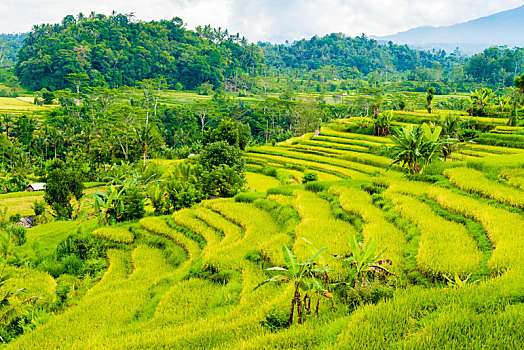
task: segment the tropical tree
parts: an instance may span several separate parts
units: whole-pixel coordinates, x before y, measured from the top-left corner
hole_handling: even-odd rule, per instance
[[[162,144],[162,139],[158,132],[156,128],[153,124],[150,123],[145,125],[138,127],[134,129],[134,141],[143,159],[143,166],[146,167],[146,158],[151,149],[154,149]]]
[[[391,123],[394,113],[392,110],[381,113],[380,113],[373,116],[373,118],[374,128],[373,128],[375,137],[376,136],[388,136],[390,133]]]
[[[432,101],[436,92],[435,88],[433,87],[429,87],[426,94],[426,108],[429,114],[430,113],[432,112]]]
[[[401,162],[403,166],[407,166],[411,174],[419,174],[424,172],[428,164],[432,162],[435,157],[442,150],[442,141],[438,139],[442,130],[442,126],[438,126],[433,130],[425,123],[421,125],[410,125],[399,129],[395,129],[396,135],[393,136],[394,146],[387,148],[394,160],[390,166]]]
[[[292,324],[295,310],[295,308],[298,316],[298,324],[303,324],[303,309],[310,310],[308,300],[310,300],[308,293],[312,291],[315,294],[319,294],[319,297],[323,296],[329,298],[333,297],[328,291],[324,283],[317,275],[327,272],[326,268],[316,267],[315,261],[322,253],[325,249],[325,246],[311,256],[306,262],[299,263],[297,258],[287,246],[283,246],[282,251],[286,267],[274,267],[266,269],[268,271],[276,271],[276,275],[262,282],[254,288],[255,290],[263,285],[271,282],[276,283],[286,282],[294,284],[294,292],[291,304],[289,319],[289,324]],[[302,293],[304,293],[304,298],[302,298]]]
[[[442,146],[442,150],[444,161],[458,148],[459,142],[459,138],[461,123],[461,118],[456,115],[452,115],[451,113],[447,113],[449,114],[441,120],[440,125],[442,127],[442,131],[440,137],[443,142]]]
[[[45,202],[50,206],[54,213],[53,215],[61,219],[72,218],[73,210],[71,202],[74,196],[78,204],[77,213],[80,209],[80,200],[84,194],[84,186],[78,173],[74,170],[66,169],[64,164],[60,161],[54,161],[53,168],[48,174],[44,197]]]
[[[480,90],[475,90],[470,96],[471,105],[470,114],[474,116],[482,116],[486,114],[485,109],[489,106],[491,106],[492,101],[494,94],[492,90],[487,88],[483,88]]]

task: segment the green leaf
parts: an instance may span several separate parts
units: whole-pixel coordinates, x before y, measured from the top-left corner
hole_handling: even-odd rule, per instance
[[[296,257],[288,247],[284,245],[282,248],[283,256],[284,260],[289,271],[291,271],[293,275],[297,276],[299,274],[300,270],[300,266],[298,262]]]
[[[310,259],[308,259],[304,265],[306,265],[306,266],[311,264],[326,248],[327,247],[322,247],[319,251],[314,254]]]

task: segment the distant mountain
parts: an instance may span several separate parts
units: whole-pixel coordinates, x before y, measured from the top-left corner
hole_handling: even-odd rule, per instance
[[[477,53],[488,47],[493,46],[524,47],[524,4],[523,6],[459,24],[439,27],[431,27],[427,26],[414,28],[404,32],[400,32],[394,35],[379,37],[373,37],[377,40],[382,41],[390,41],[400,44],[407,44],[415,48],[424,49],[429,49],[433,48],[446,50],[448,53],[459,47],[462,53],[471,54]]]

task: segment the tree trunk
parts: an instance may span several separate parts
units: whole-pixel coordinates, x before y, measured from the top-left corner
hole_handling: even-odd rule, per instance
[[[295,296],[294,296],[291,303],[291,306],[289,320],[289,325],[292,325],[293,323],[294,309],[296,301],[296,300]]]

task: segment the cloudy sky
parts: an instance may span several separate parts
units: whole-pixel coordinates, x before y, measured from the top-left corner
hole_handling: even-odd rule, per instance
[[[86,15],[93,11],[99,13],[110,14],[113,10],[127,14],[133,12],[138,20],[182,18],[189,29],[199,25],[210,24],[215,27],[228,28],[231,33],[239,32],[253,42],[262,41],[280,42],[336,32],[341,32],[354,36],[363,33],[367,35],[387,35],[422,25],[438,26],[458,23],[490,14],[524,5],[524,0],[345,0],[106,0],[0,0],[0,33],[25,32],[30,30],[33,24],[60,22],[65,15],[82,13]]]

